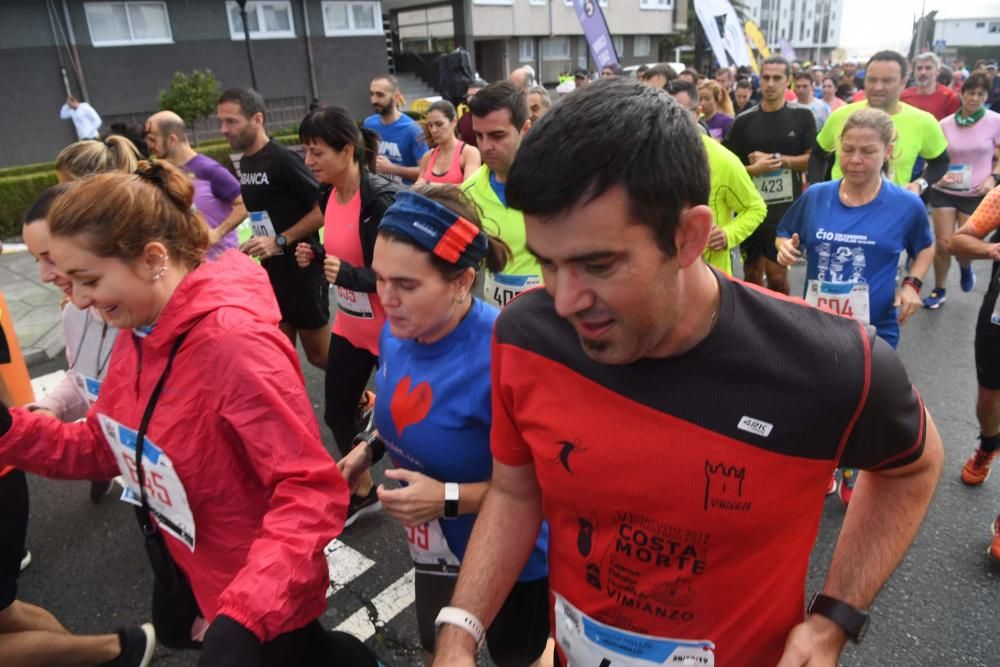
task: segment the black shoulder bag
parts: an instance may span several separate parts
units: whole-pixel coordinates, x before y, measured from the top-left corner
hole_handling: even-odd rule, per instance
[[[141,507],[134,508],[139,526],[143,533],[145,541],[145,546],[155,576],[162,587],[171,594],[176,591],[178,580],[178,574],[176,566],[152,517],[152,510],[148,502],[144,482],[143,452],[145,436],[155,407],[172,366],[173,360],[184,341],[188,332],[184,332],[175,340],[168,357],[165,368],[153,390],[145,409],[137,434],[136,449],[136,471],[140,495]]]

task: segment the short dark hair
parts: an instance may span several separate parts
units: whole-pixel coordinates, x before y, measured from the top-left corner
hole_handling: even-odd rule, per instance
[[[48,187],[39,194],[31,205],[24,214],[22,218],[22,224],[27,225],[40,220],[47,219],[49,211],[57,198],[67,191],[70,187],[71,183],[62,183]]]
[[[386,73],[377,75],[372,78],[372,82],[380,80],[384,80],[388,82],[392,87],[394,92],[399,91],[399,84],[397,78],[391,74]]]
[[[773,55],[762,61],[761,66],[761,73],[765,65],[782,65],[785,69],[785,77],[791,77],[791,66],[787,59],[778,55]]]
[[[803,79],[807,79],[812,83],[813,78],[810,72],[805,70],[801,70],[794,75],[794,80],[797,81]]]
[[[320,140],[334,150],[341,151],[348,145],[354,145],[354,161],[370,171],[374,171],[379,139],[377,134],[365,128],[360,128],[345,108],[337,106],[325,106],[310,112],[304,117],[299,126],[299,139],[304,144]]]
[[[667,83],[671,82],[677,78],[677,73],[668,65],[663,63],[659,63],[646,70],[642,79],[647,80],[655,76],[660,76],[664,77]]]
[[[989,93],[991,86],[990,80],[985,74],[978,72],[973,72],[964,82],[961,88],[962,93],[975,89],[982,89]]]
[[[736,88],[753,90],[752,82],[748,79],[744,78],[737,81]]]
[[[899,65],[901,78],[905,79],[907,74],[909,65],[906,59],[900,53],[890,50],[884,50],[876,53],[867,61],[865,68],[866,72],[873,62],[895,62]]]
[[[489,85],[480,90],[469,102],[469,108],[474,117],[482,118],[496,111],[505,109],[509,111],[512,125],[519,131],[524,125],[529,115],[525,91],[508,81],[501,81]]]
[[[700,100],[698,87],[693,83],[683,79],[677,79],[670,82],[667,88],[668,93],[673,96],[674,96],[680,93],[687,93],[693,104],[697,104]]]
[[[707,157],[701,137],[688,112],[665,93],[628,78],[604,78],[564,98],[526,136],[509,171],[506,191],[509,205],[525,213],[545,217],[567,211],[577,204],[591,202],[619,184],[625,189],[635,221],[651,227],[662,252],[670,257],[676,253],[674,237],[683,208],[707,203],[710,189]]]
[[[264,99],[257,91],[250,88],[229,88],[222,93],[218,100],[217,104],[229,102],[237,103],[240,108],[241,115],[248,119],[252,118],[256,113],[260,113],[266,116],[266,107]]]

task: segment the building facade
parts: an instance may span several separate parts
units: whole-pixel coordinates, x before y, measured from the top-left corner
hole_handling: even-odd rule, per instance
[[[933,43],[936,51],[946,54],[954,54],[959,47],[996,47],[1000,52],[1000,4],[991,5],[967,6],[943,9],[937,13],[934,19],[934,36]]]
[[[743,3],[747,16],[759,25],[772,51],[780,52],[782,40],[786,40],[795,49],[798,60],[819,62],[830,58],[833,50],[839,46],[843,16],[843,0],[748,0]]]
[[[169,86],[173,73],[209,68],[223,87],[250,86],[251,78],[238,4],[230,0],[171,0],[132,2],[92,2],[88,0],[6,0],[0,4],[0,66],[7,94],[0,96],[0,167],[52,160],[61,148],[76,139],[72,124],[58,117],[68,91],[93,105],[105,121],[105,131],[111,122],[137,120],[158,109],[159,92]],[[258,89],[273,109],[272,120],[288,124],[301,119],[312,99],[343,105],[359,117],[370,112],[367,91],[372,76],[387,69],[388,59],[380,2],[366,0],[275,0],[246,3]]]
[[[551,85],[557,82],[560,74],[570,73],[579,68],[593,71],[594,67],[572,0],[457,0],[445,5],[409,0],[384,0],[383,5],[398,36],[400,48],[405,51],[424,52],[448,51],[453,45],[465,45],[473,54],[476,71],[487,80],[499,80],[517,66],[532,65],[542,83]],[[684,29],[687,21],[687,0],[598,0],[605,15],[622,66],[655,62],[659,59],[659,41],[665,36]]]

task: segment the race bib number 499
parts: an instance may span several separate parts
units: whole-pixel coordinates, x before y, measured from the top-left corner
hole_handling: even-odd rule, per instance
[[[554,593],[555,605],[555,639],[566,658],[568,667],[632,667],[685,666],[714,667],[715,643],[705,640],[685,640],[648,636],[626,631],[595,621],[576,608],[558,593]]]
[[[169,456],[147,437],[143,446],[143,462],[144,484],[147,500],[151,510],[161,528],[182,542],[193,552],[195,545],[195,525],[184,487]],[[103,434],[114,452],[126,490],[124,498],[138,505],[140,495],[135,458],[138,432],[103,414],[98,414]]]

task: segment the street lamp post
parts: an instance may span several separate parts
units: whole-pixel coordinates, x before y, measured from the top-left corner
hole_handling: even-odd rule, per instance
[[[243,25],[246,49],[250,73],[252,88],[258,90],[251,45],[250,34],[246,8],[247,0],[236,0],[239,7],[241,19]]]

